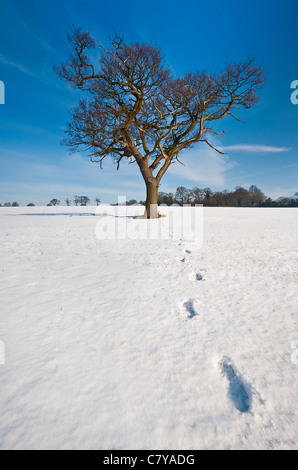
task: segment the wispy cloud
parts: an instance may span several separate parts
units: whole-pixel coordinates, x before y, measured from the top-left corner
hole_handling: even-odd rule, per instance
[[[26,33],[30,35],[35,42],[35,44],[39,44],[40,47],[44,48],[47,52],[51,52],[57,55],[60,55],[60,53],[54,49],[52,45],[50,44],[32,29],[32,28],[27,22],[24,17],[22,9],[20,8],[10,0],[5,2],[3,0],[1,6],[11,18],[21,26]]]
[[[103,202],[116,202],[118,195],[126,195],[128,199],[135,198],[144,199],[145,186],[140,176],[136,165],[124,165],[118,173],[114,164],[108,160],[104,166],[104,170],[100,170],[99,166],[82,157],[78,154],[67,157],[62,152],[53,158],[50,151],[42,150],[33,150],[29,153],[14,149],[0,148],[1,167],[5,169],[0,176],[0,203],[16,199],[20,204],[31,202],[43,204],[55,196],[62,201],[67,197],[72,198],[74,194],[85,194],[93,200],[99,196]]]
[[[237,163],[231,160],[228,156],[219,154],[209,147],[202,145],[201,148],[197,148],[196,150],[187,150],[182,156],[181,160],[184,165],[178,163],[172,164],[168,171],[173,176],[177,176],[181,180],[186,180],[194,182],[197,184],[203,184],[213,186],[220,186],[225,184],[227,171],[235,167]]]
[[[2,56],[0,56],[0,63],[13,67],[24,73],[29,75],[34,76],[34,74],[29,70],[19,63],[9,60]]]
[[[285,152],[291,150],[291,148],[287,147],[283,147],[271,146],[259,144],[234,144],[236,145],[222,146],[219,149],[225,152],[234,151],[236,151],[250,153],[276,153]]]
[[[296,162],[294,163],[282,166],[281,169],[286,169],[293,168],[297,166],[298,166],[298,162]]]

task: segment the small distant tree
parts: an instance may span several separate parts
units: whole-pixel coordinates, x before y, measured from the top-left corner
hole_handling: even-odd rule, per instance
[[[279,207],[286,207],[290,205],[291,199],[292,198],[282,196],[280,197],[276,200],[276,205]]]
[[[166,197],[166,193],[164,192],[159,192],[158,195],[158,204],[164,204],[164,197]]]
[[[266,198],[262,205],[265,207],[271,207],[275,205],[275,201],[271,200],[273,199],[269,197],[267,198]]]
[[[235,195],[236,206],[243,207],[251,206],[250,205],[250,195],[248,191],[244,188],[240,186],[237,186],[235,189],[234,195]]]
[[[99,199],[101,198],[95,198],[96,205],[98,206],[101,200]]]
[[[5,204],[4,202],[4,207],[11,207],[11,203],[10,202],[6,202]]]
[[[129,206],[133,205],[137,205],[138,204],[137,200],[133,199],[132,199],[128,201],[127,204]]]
[[[93,39],[88,32],[74,27],[68,37],[72,50],[71,58],[60,67],[55,69],[61,79],[68,81],[73,87],[85,92],[87,99],[80,99],[78,105],[72,112],[72,121],[68,126],[64,143],[71,151],[87,150],[91,160],[101,164],[106,157],[112,157],[118,168],[122,161],[136,162],[146,186],[146,210],[144,216],[148,218],[158,218],[158,189],[164,175],[171,164],[178,162],[181,152],[202,141],[218,152],[223,153],[214,147],[212,139],[213,135],[222,135],[226,132],[216,130],[213,126],[227,116],[240,120],[234,114],[241,108],[250,108],[258,102],[257,93],[263,83],[263,70],[250,58],[238,63],[227,65],[221,73],[215,74],[203,72],[188,73],[180,77],[173,77],[169,66],[164,63],[164,59],[159,49],[149,44],[125,44],[122,37],[115,37],[109,49]],[[95,61],[88,55],[88,51],[98,48],[100,53]],[[198,166],[200,165],[198,152]]]
[[[19,203],[17,202],[13,202],[12,205],[12,207],[19,207]]]
[[[216,206],[225,206],[226,204],[225,194],[223,192],[219,191],[214,193],[214,199],[216,202]]]
[[[163,203],[169,206],[172,206],[170,205],[174,204],[174,196],[172,192],[168,193],[167,192],[163,200]]]
[[[174,197],[173,193],[171,193],[159,192],[158,197],[158,204],[164,204],[169,206],[173,204],[174,202]]]
[[[212,190],[208,187],[206,188],[204,188],[203,191],[203,196],[205,200],[209,200],[213,194]]]
[[[65,200],[67,206],[70,206],[70,202],[71,202],[67,197]]]
[[[77,196],[74,196],[73,200],[75,205],[78,206],[79,202],[79,196],[75,195]]]
[[[191,191],[188,189],[182,186],[181,186],[177,188],[175,195],[175,201],[179,204],[181,205],[186,204],[190,204],[191,200]]]
[[[60,204],[60,200],[54,198],[54,200],[53,198],[50,202],[51,205],[55,206]]]
[[[202,204],[203,202],[204,197],[204,193],[203,189],[201,189],[197,187],[196,187],[192,189],[191,193],[192,203],[195,204]]]
[[[27,204],[27,207],[33,207],[36,205],[34,203],[31,203]]]
[[[251,185],[249,188],[249,191],[251,199],[251,205],[254,206],[259,206],[265,201],[266,197],[262,191],[256,186],[255,185]]]
[[[80,205],[86,206],[90,201],[90,198],[86,196],[81,196],[80,195],[79,200]]]

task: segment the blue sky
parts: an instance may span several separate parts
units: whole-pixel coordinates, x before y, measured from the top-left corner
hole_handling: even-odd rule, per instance
[[[175,163],[163,178],[160,191],[174,191],[180,185],[188,187],[210,187],[215,190],[232,190],[237,186],[258,185],[269,197],[290,196],[298,191],[298,106],[291,103],[291,82],[298,79],[298,0],[269,1],[264,0],[241,2],[235,0],[183,1],[120,1],[106,2],[91,0],[0,0],[0,79],[5,85],[5,104],[0,104],[0,203],[17,201],[22,205],[32,202],[38,205],[46,204],[53,198],[60,199],[61,204],[76,194],[89,196],[92,202],[99,196],[104,203],[116,203],[118,195],[140,200],[145,198],[145,188],[137,166],[124,163],[118,172],[112,162],[106,159],[102,170],[83,153],[69,155],[67,148],[61,146],[64,130],[70,116],[69,111],[77,102],[78,94],[53,73],[53,65],[58,65],[68,57],[70,52],[66,36],[73,24],[89,30],[100,42],[107,44],[114,31],[123,34],[127,42],[150,42],[160,47],[174,74],[181,75],[190,71],[205,70],[209,72],[221,71],[227,63],[244,60],[248,54],[255,57],[256,62],[266,69],[266,82],[260,94],[261,100],[254,108],[240,112],[239,116],[246,124],[227,118],[219,124],[218,130],[228,132],[215,142],[227,152],[223,156],[200,144],[183,154],[184,167]]]

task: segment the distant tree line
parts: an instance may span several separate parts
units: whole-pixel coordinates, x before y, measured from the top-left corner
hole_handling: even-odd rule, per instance
[[[86,196],[79,196],[75,195],[73,198],[73,203],[77,206],[87,206],[88,203],[90,203],[90,198]],[[52,199],[49,204],[46,205],[49,206],[55,206],[60,204],[60,200],[56,199]],[[66,205],[69,206],[71,205],[71,200],[68,198],[66,198],[65,201]],[[100,198],[95,198],[96,205],[99,205],[100,201]]]
[[[248,190],[238,185],[234,191],[223,190],[214,192],[209,187],[201,189],[197,187],[190,189],[183,186],[179,186],[174,193],[159,192],[158,197],[158,205],[168,205],[177,204],[181,206],[187,204],[193,205],[198,204],[211,207],[298,207],[298,191],[291,197],[280,197],[275,200],[265,196],[261,189],[254,185],[251,185]],[[86,196],[76,196],[73,197],[73,203],[77,206],[85,206],[90,202],[90,198]],[[138,201],[134,198],[126,202],[126,206],[137,205],[146,205],[145,201]],[[7,202],[2,205],[0,202],[0,207],[19,207],[19,202]],[[55,206],[60,204],[60,200],[54,198],[46,206]],[[67,198],[65,202],[67,206],[71,206],[71,200]],[[96,205],[100,204],[100,198],[95,198]],[[26,206],[36,206],[32,202]],[[112,205],[118,205],[117,203]]]
[[[175,204],[181,205],[190,204],[190,205],[201,204],[211,207],[298,207],[298,192],[295,193],[293,197],[280,197],[274,201],[270,197],[266,197],[262,190],[255,185],[251,185],[248,190],[240,186],[237,186],[234,191],[223,190],[214,192],[208,187],[203,189],[196,187],[192,189],[189,189],[183,186],[179,186],[174,193],[159,192],[158,199],[158,204],[170,205]],[[145,204],[142,200],[139,204]]]
[[[11,202],[7,202],[3,204],[3,206],[2,205],[1,203],[0,206],[0,207],[18,207],[19,205],[19,203],[17,202],[9,203]]]
[[[0,207],[18,207],[21,205],[17,202],[7,202],[2,205],[0,202]],[[35,204],[31,203],[30,203],[26,205],[28,206],[26,207],[35,206]]]

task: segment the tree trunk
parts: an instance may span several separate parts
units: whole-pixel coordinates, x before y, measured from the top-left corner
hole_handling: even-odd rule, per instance
[[[150,219],[157,218],[159,217],[158,210],[158,184],[154,178],[149,178],[146,182],[146,207],[144,215],[144,218]]]
[[[152,174],[152,169],[148,167],[148,158],[146,159],[142,158],[141,156],[137,155],[136,160],[138,164],[146,186],[146,206],[144,214],[141,218],[154,219],[159,217],[158,208],[158,191],[160,179],[154,178]]]

